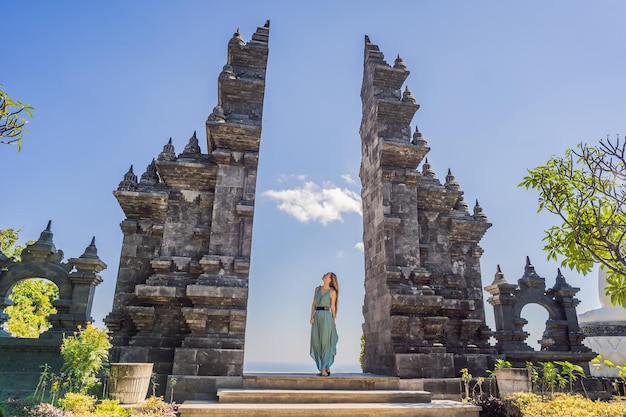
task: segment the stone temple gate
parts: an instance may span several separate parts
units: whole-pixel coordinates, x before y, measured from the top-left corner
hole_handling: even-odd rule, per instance
[[[238,30],[228,42],[227,60],[218,78],[218,102],[206,121],[207,152],[203,154],[195,132],[181,153],[176,153],[171,139],[138,179],[131,167],[114,193],[126,217],[120,225],[124,236],[112,312],[104,319],[113,336],[112,362],[153,362],[160,395],[171,392],[171,376],[176,377],[175,401],[206,398],[219,388],[242,386],[252,230],[269,38],[269,21],[246,44]],[[488,343],[494,333],[486,326],[480,266],[482,251],[478,243],[491,225],[477,201],[470,213],[459,184],[449,170],[442,185],[425,156],[430,148],[417,127],[413,134],[410,123],[419,106],[408,88],[401,89],[410,72],[399,56],[391,67],[377,47],[366,36],[362,90],[363,116],[361,126],[362,150],[361,170],[365,264],[364,334],[365,338],[364,371],[404,378],[457,378],[461,368],[468,367],[473,375],[484,373],[502,353]]]

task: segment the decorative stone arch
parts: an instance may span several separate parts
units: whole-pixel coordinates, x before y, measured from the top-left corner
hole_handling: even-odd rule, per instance
[[[58,311],[48,318],[52,326],[47,337],[53,337],[68,331],[74,331],[77,325],[82,325],[91,320],[90,315],[95,287],[103,281],[98,273],[106,268],[106,264],[98,258],[94,238],[83,254],[78,258],[72,258],[63,264],[63,250],[57,250],[54,244],[50,221],[47,228],[42,232],[38,240],[25,248],[22,252],[20,262],[13,261],[0,252],[0,306],[2,310],[12,303],[8,298],[14,285],[23,280],[33,278],[42,278],[53,282],[59,290],[59,298],[52,303]],[[6,321],[6,316],[3,312],[0,316],[0,326]]]
[[[580,301],[573,296],[580,290],[569,285],[558,269],[555,286],[546,290],[545,278],[539,277],[527,256],[524,275],[518,280],[518,284],[509,284],[498,266],[493,283],[485,288],[492,296],[487,300],[494,308],[496,331],[494,335],[497,341],[496,348],[515,366],[525,366],[525,362],[562,360],[578,364],[588,373],[588,363],[596,354],[582,344],[585,334],[579,329],[576,307]],[[548,318],[541,342],[541,351],[537,352],[525,342],[529,334],[522,329],[529,322],[520,316],[522,309],[529,304],[541,305],[548,313]]]
[[[38,240],[24,249],[19,262],[9,258],[0,250],[0,396],[7,394],[32,393],[39,377],[41,365],[48,364],[51,372],[59,373],[63,364],[60,349],[64,333],[73,333],[79,325],[83,325],[92,320],[90,316],[96,286],[103,282],[99,274],[107,266],[98,256],[94,238],[81,256],[77,258],[70,258],[67,262],[63,262],[63,252],[55,247],[50,221]],[[58,312],[47,317],[52,327],[37,339],[15,338],[2,329],[7,317],[3,310],[12,303],[8,297],[16,284],[21,281],[33,278],[45,279],[54,283],[59,291],[59,298],[52,303]]]

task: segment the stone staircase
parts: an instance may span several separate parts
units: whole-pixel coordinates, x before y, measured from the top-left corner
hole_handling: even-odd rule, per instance
[[[272,417],[291,416],[319,416],[348,417],[375,416],[379,417],[404,416],[471,417],[479,417],[480,407],[449,400],[432,400],[431,393],[425,391],[400,389],[400,378],[367,374],[333,374],[328,377],[321,377],[309,374],[249,374],[243,376],[243,389],[223,388],[217,390],[218,401],[185,401],[179,408],[179,417],[238,416],[263,416]]]

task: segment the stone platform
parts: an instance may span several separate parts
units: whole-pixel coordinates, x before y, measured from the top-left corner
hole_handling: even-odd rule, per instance
[[[234,416],[352,416],[420,416],[459,417],[479,417],[480,407],[449,400],[433,400],[430,391],[403,389],[400,378],[367,374],[333,374],[327,378],[308,374],[272,374],[251,374],[243,376],[243,389],[223,388],[217,390],[218,401],[185,401],[179,408],[179,417]]]

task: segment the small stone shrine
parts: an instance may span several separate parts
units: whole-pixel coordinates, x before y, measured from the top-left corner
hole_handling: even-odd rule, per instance
[[[49,372],[59,374],[63,363],[60,348],[65,334],[73,334],[79,325],[84,327],[86,323],[92,321],[91,312],[95,289],[102,281],[100,274],[107,266],[98,256],[94,237],[81,256],[64,261],[64,252],[55,247],[50,221],[38,240],[23,249],[20,262],[10,259],[0,250],[0,398],[7,394],[31,394],[36,386],[42,371],[41,366],[46,363],[49,367]],[[58,288],[59,296],[52,304],[58,312],[47,317],[51,327],[38,338],[18,338],[12,336],[2,329],[8,317],[3,309],[12,304],[8,297],[17,282],[34,278],[50,280]]]
[[[269,22],[258,28],[247,44],[238,30],[229,41],[226,63],[218,78],[218,103],[206,121],[207,153],[202,153],[195,132],[181,153],[177,154],[171,139],[138,180],[131,167],[114,194],[126,216],[120,227],[124,235],[112,312],[104,319],[113,336],[112,362],[153,362],[158,384],[157,394],[163,395],[172,374],[177,377],[176,402],[205,396],[219,386],[237,385],[243,372],[244,350],[252,229],[268,48]]]
[[[449,170],[443,185],[437,178],[428,160],[423,161],[421,172],[417,169],[430,148],[417,126],[412,136],[410,123],[419,106],[407,86],[402,93],[402,87],[410,72],[400,57],[390,66],[377,46],[365,37],[364,73],[361,92],[363,115],[360,131],[362,140],[362,159],[360,173],[362,188],[363,222],[363,240],[365,252],[365,299],[363,308],[365,345],[363,368],[365,372],[411,378],[435,378],[458,377],[461,368],[468,367],[475,376],[492,367],[494,349],[487,343],[492,333],[485,323],[480,266],[481,249],[478,243],[490,225],[478,201],[470,214],[459,184]]]
[[[576,308],[580,301],[574,297],[581,289],[570,286],[558,269],[555,285],[551,288],[546,288],[546,280],[537,274],[527,257],[523,276],[514,285],[508,282],[498,266],[493,283],[484,288],[492,295],[487,301],[494,307],[496,328],[495,337],[497,341],[496,347],[514,367],[524,367],[527,361],[535,363],[539,361],[567,361],[579,365],[585,370],[585,374],[589,375],[588,362],[597,355],[581,342],[586,337],[579,327]],[[529,304],[536,304],[545,308],[549,315],[544,332],[540,341],[541,351],[536,351],[525,342],[530,334],[522,328],[529,322],[520,316],[523,308]]]

